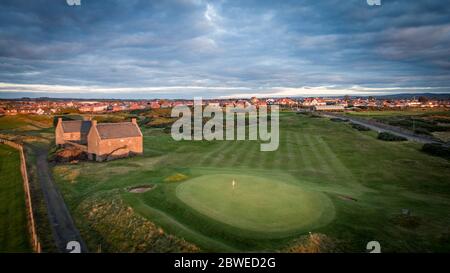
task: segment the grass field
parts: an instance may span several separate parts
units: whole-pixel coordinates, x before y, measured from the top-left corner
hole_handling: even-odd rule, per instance
[[[13,130],[24,131],[39,130],[39,129],[51,127],[52,120],[49,116],[27,115],[15,115],[13,116],[0,116],[0,130]]]
[[[20,159],[18,151],[6,145],[0,144],[0,230],[0,252],[31,252],[28,235],[25,199],[22,178],[20,170]]]
[[[119,249],[122,243],[118,237],[114,241],[114,231],[104,233],[88,224],[85,206],[87,201],[97,200],[101,202],[105,197],[119,197],[135,213],[155,223],[167,232],[196,245],[203,251],[278,251],[309,232],[324,234],[338,243],[340,251],[364,252],[367,241],[378,240],[385,252],[450,251],[450,182],[450,164],[447,160],[422,153],[420,145],[412,142],[392,143],[376,140],[376,132],[360,132],[343,123],[335,123],[323,118],[312,118],[292,113],[280,113],[280,148],[273,152],[260,152],[258,141],[175,141],[161,129],[143,129],[145,156],[102,163],[86,162],[75,165],[59,165],[54,168],[55,177],[83,235],[92,249],[96,249],[98,243],[106,243],[101,238],[108,238],[108,243]],[[129,193],[126,188],[147,184],[157,185],[153,189],[144,193]],[[229,188],[234,177],[243,193],[234,197]],[[401,214],[404,208],[412,214],[407,217]],[[127,222],[127,218],[114,220]]]

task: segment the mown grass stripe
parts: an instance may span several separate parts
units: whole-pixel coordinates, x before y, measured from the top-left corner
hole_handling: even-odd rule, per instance
[[[262,153],[260,150],[258,142],[254,141],[251,142],[253,143],[247,144],[246,158],[243,161],[243,165],[250,167],[252,166],[254,160],[258,158],[258,154]]]
[[[249,143],[247,143],[243,141],[238,141],[238,147],[233,155],[233,157],[230,161],[230,166],[234,167],[245,166],[245,163],[247,159],[248,161],[249,151],[250,149],[251,151],[252,145]]]
[[[227,142],[225,141],[221,141],[220,145],[215,149],[214,149],[206,154],[205,155],[201,161],[199,165],[202,166],[209,165],[213,159],[217,157],[217,155],[223,152],[223,151],[227,146]]]
[[[294,135],[295,147],[294,152],[296,153],[297,159],[296,169],[299,170],[312,170],[312,166],[310,160],[306,151],[306,146],[305,142],[300,140],[301,138],[301,134],[299,133],[295,133]]]
[[[332,150],[326,142],[327,141],[324,141],[322,137],[316,136],[315,138],[318,143],[320,143],[319,147],[321,151],[325,156],[324,157],[329,163],[334,173],[339,174],[342,178],[347,179],[353,179],[353,176],[346,166],[345,166]]]
[[[299,159],[300,155],[295,151],[298,150],[298,146],[296,141],[296,137],[293,131],[287,131],[286,136],[286,149],[287,163],[288,169],[293,170],[295,170],[299,168]]]
[[[226,141],[227,145],[227,147],[219,153],[217,155],[211,162],[210,166],[216,166],[214,167],[225,166],[230,166],[230,162],[233,158],[233,154],[235,153],[238,146],[238,142],[236,141]]]
[[[307,142],[311,151],[312,158],[316,159],[315,160],[316,171],[317,169],[321,173],[330,178],[334,177],[334,174],[331,168],[323,157],[318,150],[318,145],[321,145],[313,140],[312,136],[304,134],[305,141]]]

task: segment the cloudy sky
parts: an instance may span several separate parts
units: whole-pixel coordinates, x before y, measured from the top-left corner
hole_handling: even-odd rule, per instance
[[[382,6],[369,6],[365,0],[232,1],[176,0],[165,1],[115,0],[81,0],[81,6],[68,6],[65,0],[0,0],[0,98],[31,96],[73,97],[92,98],[190,98],[194,96],[213,97],[350,95],[404,93],[450,93],[450,2],[439,0],[381,0]]]

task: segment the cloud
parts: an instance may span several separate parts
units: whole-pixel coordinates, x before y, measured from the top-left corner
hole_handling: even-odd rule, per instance
[[[0,92],[39,93],[65,93],[69,94],[78,93],[116,93],[129,94],[134,92],[143,93],[159,93],[161,92],[176,93],[182,90],[212,91],[217,90],[250,90],[246,87],[208,86],[168,86],[146,87],[113,87],[91,86],[78,86],[56,85],[34,84],[22,84],[0,83]]]
[[[130,92],[121,93],[133,97],[132,89],[146,92],[158,87],[195,87],[199,88],[159,89],[148,93],[187,96],[201,94],[224,96],[238,94],[295,93],[306,86],[338,86],[344,91],[367,92],[361,89],[346,89],[352,86],[419,88],[450,86],[450,17],[450,5],[439,0],[421,1],[396,0],[384,1],[381,8],[370,7],[363,0],[343,1],[339,0],[313,1],[220,1],[188,0],[146,1],[142,0],[124,1],[83,1],[82,6],[76,8],[67,6],[64,1],[37,0],[32,2],[24,0],[5,0],[0,2],[0,81],[9,84],[44,85],[50,92],[59,92],[59,87],[80,89],[83,94],[110,89],[112,93],[122,88],[130,88]],[[408,89],[393,89],[382,92],[406,92]],[[282,86],[284,91],[279,91],[275,86]],[[209,89],[215,86],[223,89]]]
[[[438,93],[450,92],[450,87],[387,87],[341,86],[313,86],[291,87],[270,87],[255,89],[244,87],[212,86],[168,86],[146,87],[113,87],[91,86],[75,86],[53,85],[31,84],[20,84],[0,83],[0,94],[16,94],[24,96],[47,96],[49,95],[58,97],[65,96],[73,98],[78,97],[83,98],[86,94],[96,98],[121,97],[127,97],[131,94],[139,94],[139,97],[144,98],[160,97],[163,93],[166,97],[173,98],[191,98],[198,96],[209,98],[213,97],[228,98],[272,97],[315,96],[332,96],[355,95],[380,95],[392,93],[392,92],[399,93],[405,92],[410,93],[421,93],[425,92]],[[180,95],[183,92],[188,92],[192,94],[192,97]]]
[[[406,88],[402,87],[378,88],[374,88],[358,86],[345,87],[329,86],[306,86],[297,88],[279,87],[275,87],[270,89],[262,90],[262,92],[246,93],[235,93],[220,97],[225,98],[239,98],[262,97],[294,97],[299,96],[303,97],[326,96],[342,96],[346,95],[355,96],[384,95],[393,93],[422,93],[426,92],[435,93],[446,93],[450,91],[450,87],[410,87]]]

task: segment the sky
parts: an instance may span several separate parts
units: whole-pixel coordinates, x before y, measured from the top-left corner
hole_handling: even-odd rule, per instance
[[[369,6],[366,0],[231,1],[177,0],[164,1],[116,0],[81,0],[81,6],[69,6],[65,0],[0,0],[0,98],[24,97],[121,98],[192,98],[197,95],[205,98],[310,96],[367,95],[410,93],[450,93],[450,2],[441,0],[381,0],[381,6]]]

